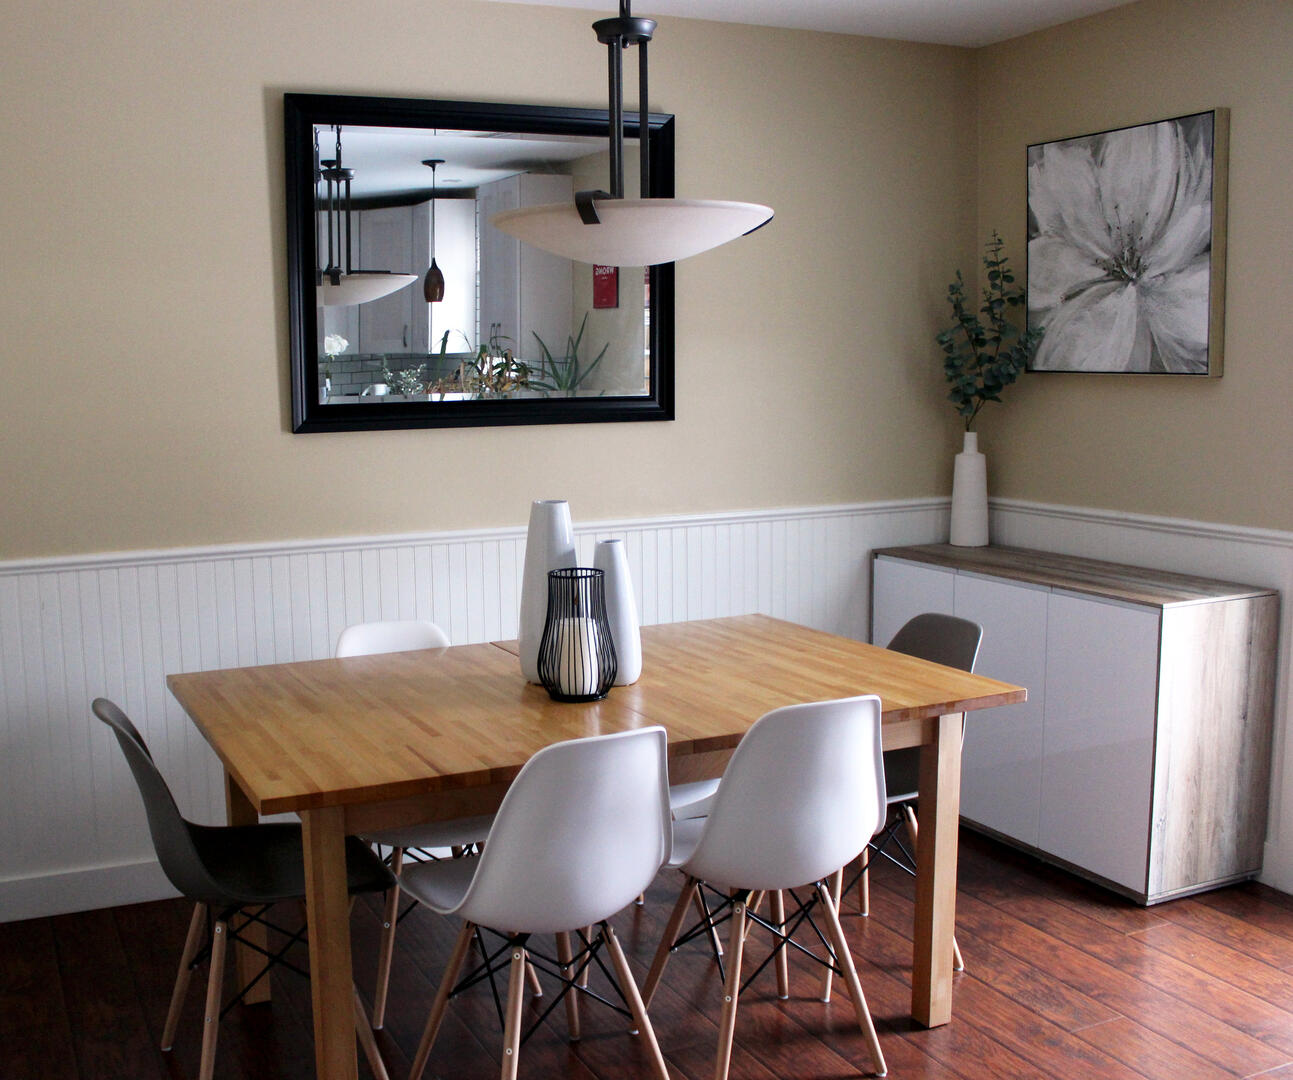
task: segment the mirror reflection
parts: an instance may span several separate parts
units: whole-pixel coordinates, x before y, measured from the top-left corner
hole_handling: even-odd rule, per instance
[[[321,404],[599,396],[643,396],[649,392],[649,292],[645,267],[599,267],[573,262],[520,243],[490,225],[490,217],[504,209],[571,200],[575,191],[603,185],[608,165],[605,140],[587,136],[537,136],[511,132],[398,129],[315,124],[312,131],[319,158],[315,191],[318,363]],[[426,279],[434,260],[438,273],[435,301],[427,301]],[[389,292],[355,304],[345,288],[353,293]]]
[[[603,267],[574,262],[521,243],[490,225],[492,216],[508,209],[574,200],[575,192],[606,187],[609,175],[608,122],[604,110],[287,93],[284,97],[292,360],[293,430],[301,431],[672,418],[672,265]],[[668,196],[673,189],[672,116],[650,116],[652,190]],[[637,127],[626,125],[626,171],[633,175],[639,158]]]

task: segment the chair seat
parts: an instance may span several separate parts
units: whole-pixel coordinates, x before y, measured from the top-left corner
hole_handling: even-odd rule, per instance
[[[671,785],[669,789],[670,810],[674,820],[678,821],[691,818],[702,818],[708,815],[714,794],[717,790],[719,783],[717,778],[705,780]]]
[[[443,914],[456,910],[465,896],[480,862],[476,858],[465,858],[417,863],[405,866],[399,876],[399,884],[402,890],[436,912]]]
[[[671,854],[667,866],[673,869],[680,867],[690,859],[705,828],[706,818],[691,818],[675,821],[673,827],[673,841]]]
[[[916,800],[918,793],[920,751],[918,747],[884,752],[883,761],[886,790],[886,804],[890,806]]]
[[[420,849],[447,848],[482,843],[486,840],[494,819],[494,814],[488,814],[419,824],[411,826],[367,833],[364,838],[368,841],[392,847]]]
[[[220,895],[200,898],[216,904],[263,904],[304,897],[306,890],[301,826],[287,823],[238,826],[202,826],[189,823],[189,828],[196,848],[209,876],[220,890]],[[351,894],[385,890],[395,883],[393,876],[366,844],[354,837],[347,837],[345,846],[348,889]]]

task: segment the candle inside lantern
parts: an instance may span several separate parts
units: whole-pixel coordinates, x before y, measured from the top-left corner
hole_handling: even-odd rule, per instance
[[[569,617],[558,620],[555,628],[558,661],[557,676],[560,693],[571,695],[589,695],[597,693],[602,672],[599,657],[601,633],[596,621],[589,617]]]

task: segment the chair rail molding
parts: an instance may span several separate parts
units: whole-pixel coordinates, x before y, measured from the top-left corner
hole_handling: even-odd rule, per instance
[[[515,637],[526,527],[514,527],[0,561],[0,834],[12,839],[0,851],[0,922],[170,895],[155,862],[139,799],[118,752],[88,709],[98,694],[114,699],[136,720],[187,817],[214,824],[224,820],[222,777],[216,758],[164,686],[168,673],[329,657],[346,624],[383,619],[428,619],[441,625],[456,644]],[[623,539],[643,624],[761,612],[865,640],[869,618],[869,555],[873,548],[936,542],[947,537],[949,501],[934,497],[820,507],[800,507],[580,523],[575,509],[579,562],[589,566],[597,540]],[[1293,595],[1293,534],[997,499],[992,504],[993,540],[1272,586]],[[1283,605],[1271,820],[1263,881],[1293,892],[1293,819],[1293,764],[1284,751],[1293,704],[1289,699],[1290,611]]]

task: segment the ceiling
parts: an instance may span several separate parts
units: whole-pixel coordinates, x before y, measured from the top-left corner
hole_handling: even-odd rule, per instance
[[[652,17],[671,16],[861,35],[967,47],[984,46],[1127,4],[1133,0],[643,0],[635,5],[634,14]],[[525,3],[584,9],[606,16],[616,14],[616,0],[492,0],[504,3]]]

